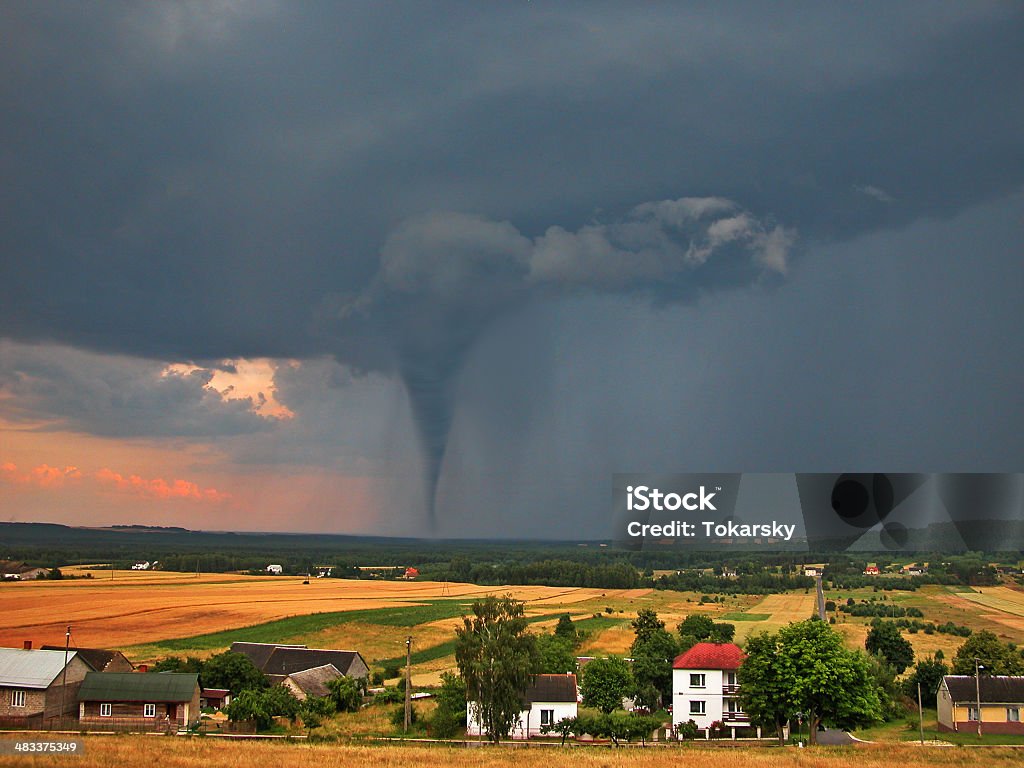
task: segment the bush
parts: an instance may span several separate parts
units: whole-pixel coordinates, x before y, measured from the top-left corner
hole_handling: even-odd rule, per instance
[[[675,732],[678,738],[685,740],[693,740],[699,735],[699,729],[696,723],[693,719],[690,719],[684,723],[677,723],[675,726]]]
[[[465,727],[465,712],[457,713],[447,709],[438,708],[431,719],[429,725],[430,735],[435,738],[446,739],[454,737],[458,732],[460,728]]]
[[[391,704],[405,701],[404,700],[404,693],[396,688],[385,688],[384,690],[375,694],[373,701],[376,704]]]
[[[330,699],[338,712],[351,712],[358,711],[362,703],[363,696],[359,683],[352,678],[343,676],[330,680],[327,684]]]
[[[398,727],[403,727],[405,718],[404,705],[398,707],[393,711],[390,719],[392,724]],[[419,716],[415,706],[410,706],[410,726],[414,725],[419,721]]]

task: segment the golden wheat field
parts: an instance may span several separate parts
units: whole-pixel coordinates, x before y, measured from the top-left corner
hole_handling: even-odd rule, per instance
[[[415,605],[418,601],[451,598],[471,599],[490,594],[510,594],[527,603],[528,615],[538,615],[596,600],[628,604],[651,590],[605,590],[534,586],[482,587],[470,584],[332,579],[313,579],[306,585],[301,577],[267,577],[226,574],[195,575],[178,573],[94,570],[92,579],[28,582],[5,585],[1,594],[5,620],[0,630],[0,645],[18,646],[28,639],[36,643],[63,644],[67,624],[72,626],[75,643],[84,647],[130,647],[168,639],[245,627],[287,617],[319,613]],[[68,574],[83,573],[68,567]]]
[[[547,768],[558,763],[597,768],[651,768],[673,764],[690,765],[741,766],[745,768],[884,768],[894,765],[910,768],[933,766],[982,766],[998,768],[1020,765],[1021,751],[1008,748],[923,748],[915,746],[859,746],[855,748],[763,748],[684,746],[656,746],[623,748],[535,746],[468,747],[403,745],[362,746],[136,736],[100,736],[84,738],[84,754],[72,756],[0,756],[0,766],[43,766],[66,765],[78,768],[106,768],[110,766],[159,765],[163,768],[248,768],[252,766],[315,766],[319,768],[347,768],[351,766],[380,766],[384,768],[470,768]]]

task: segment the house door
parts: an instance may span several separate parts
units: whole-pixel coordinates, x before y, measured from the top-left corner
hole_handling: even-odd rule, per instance
[[[171,703],[167,705],[167,710],[168,718],[173,722],[177,722],[177,704]]]

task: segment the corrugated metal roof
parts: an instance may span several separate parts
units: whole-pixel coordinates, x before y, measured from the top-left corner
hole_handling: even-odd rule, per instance
[[[135,702],[186,702],[191,700],[198,687],[198,675],[194,673],[132,673],[88,672],[79,691],[78,701]]]
[[[0,685],[8,687],[46,689],[64,669],[65,651],[31,650],[8,648],[0,648]],[[68,661],[75,657],[76,653],[72,650],[68,655]]]

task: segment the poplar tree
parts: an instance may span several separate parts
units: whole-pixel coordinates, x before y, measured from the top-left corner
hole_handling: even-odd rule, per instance
[[[471,609],[474,616],[463,616],[463,626],[456,629],[456,660],[461,676],[466,684],[467,698],[474,702],[476,719],[489,740],[495,743],[507,738],[523,707],[524,694],[532,679],[532,672],[536,664],[536,646],[534,636],[528,633],[523,603],[507,595],[500,599],[493,596],[474,602]]]

